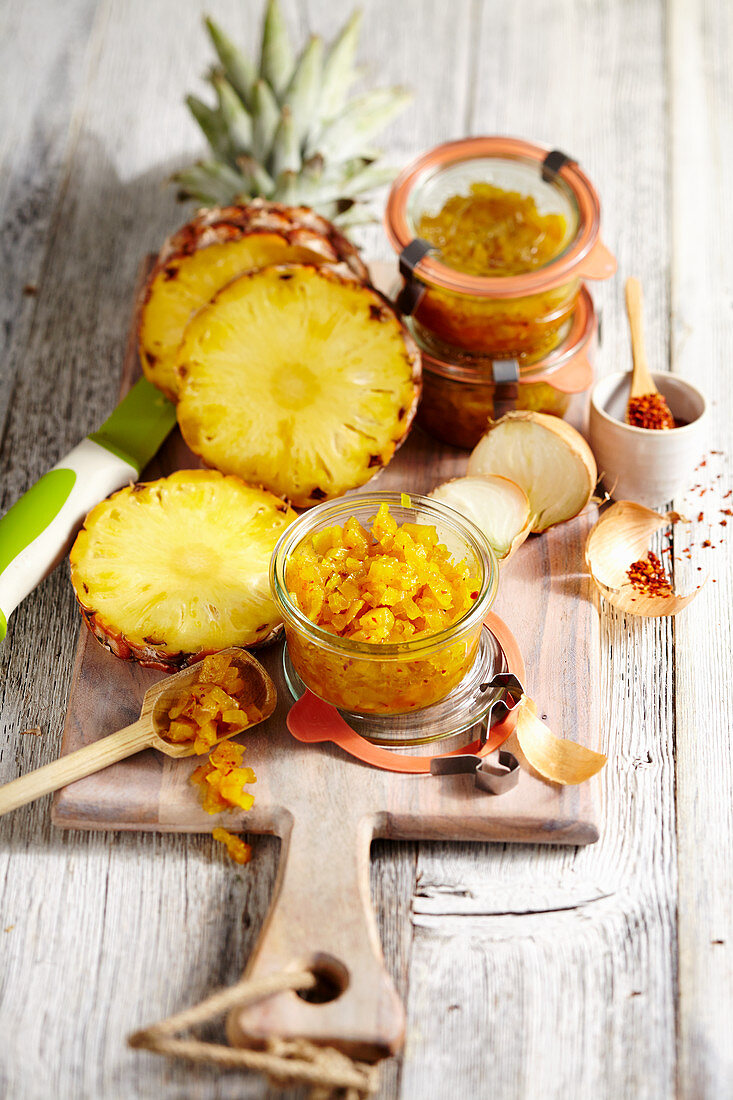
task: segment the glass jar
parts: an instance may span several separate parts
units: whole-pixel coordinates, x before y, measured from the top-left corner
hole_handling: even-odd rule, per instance
[[[475,137],[440,145],[410,164],[395,181],[386,206],[385,225],[391,244],[400,255],[418,237],[422,216],[436,216],[450,197],[468,194],[472,184],[487,184],[533,198],[539,215],[557,214],[565,218],[566,232],[557,252],[544,264],[518,274],[486,276],[468,273],[446,266],[436,248],[421,257],[413,267],[411,293],[414,330],[421,337],[431,336],[458,349],[495,358],[514,358],[520,355],[542,355],[556,347],[575,308],[583,278],[604,279],[616,272],[616,260],[599,239],[600,205],[595,189],[577,164],[567,158],[548,162],[549,148],[508,137]]]
[[[290,662],[306,686],[317,696],[343,710],[358,715],[406,714],[432,705],[446,697],[466,675],[475,661],[484,619],[494,601],[498,583],[498,568],[495,556],[483,533],[471,522],[441,502],[414,495],[409,506],[403,505],[401,493],[357,494],[318,506],[300,516],[283,534],[273,552],[270,569],[270,586],[284,622]],[[398,526],[406,522],[432,525],[456,561],[465,560],[478,579],[478,596],[469,611],[448,627],[435,634],[400,643],[358,642],[335,634],[310,621],[291,599],[287,584],[287,569],[293,553],[302,541],[329,526],[344,523],[353,515],[363,526],[369,528],[380,505],[386,502]]]
[[[488,422],[513,409],[528,410],[564,417],[568,411],[572,396],[590,389],[593,379],[592,362],[596,345],[597,321],[590,294],[583,288],[572,316],[561,331],[561,343],[546,356],[524,354],[511,363],[462,353],[429,337],[418,339],[422,358],[423,388],[416,419],[422,428],[435,438],[461,448],[473,448],[485,432]]]

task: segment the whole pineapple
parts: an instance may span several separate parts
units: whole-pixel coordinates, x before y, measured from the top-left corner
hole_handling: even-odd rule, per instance
[[[223,205],[262,197],[283,203],[307,205],[342,227],[370,220],[361,196],[392,179],[393,172],[375,163],[377,154],[367,144],[407,104],[411,95],[401,88],[376,89],[349,100],[348,92],[357,74],[354,64],[361,14],[357,10],[327,49],[320,37],[313,35],[296,61],[278,0],[268,0],[263,23],[261,54],[257,65],[244,55],[209,17],[204,21],[220,63],[208,76],[218,99],[214,108],[192,95],[186,100],[210,147],[213,156],[175,175],[182,196],[207,205]]]

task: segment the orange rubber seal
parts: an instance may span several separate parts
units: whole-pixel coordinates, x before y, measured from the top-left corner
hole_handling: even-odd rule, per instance
[[[616,271],[616,259],[599,239],[600,219],[600,203],[595,188],[576,162],[568,160],[556,172],[572,193],[578,209],[579,225],[574,239],[560,256],[543,267],[516,276],[486,277],[459,272],[445,265],[435,255],[427,254],[415,265],[415,276],[425,284],[458,294],[496,299],[523,297],[560,286],[574,278],[606,279]],[[384,219],[385,231],[398,255],[416,238],[408,211],[412,190],[434,171],[465,161],[494,157],[535,161],[539,173],[550,151],[550,147],[499,135],[464,138],[437,146],[410,163],[395,180],[388,197]]]
[[[318,698],[309,690],[290,709],[287,719],[287,727],[294,738],[302,743],[312,744],[330,742],[339,746],[343,751],[366,764],[384,770],[406,774],[429,775],[431,761],[437,758],[461,754],[486,755],[504,743],[513,731],[516,723],[516,711],[510,712],[505,720],[492,728],[484,745],[477,741],[449,752],[425,756],[410,756],[377,746],[363,737],[351,728],[335,707]],[[496,639],[504,653],[509,670],[523,683],[525,675],[525,667],[517,642],[507,626],[495,613],[489,612],[483,621]]]

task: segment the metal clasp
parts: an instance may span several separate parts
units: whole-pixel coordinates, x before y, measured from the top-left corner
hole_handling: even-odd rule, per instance
[[[520,371],[518,361],[514,359],[492,360],[492,375],[494,387],[493,404],[493,419],[500,419],[505,413],[516,409],[519,390]]]
[[[457,754],[434,758],[431,762],[431,774],[440,775],[474,773],[476,787],[484,792],[496,795],[506,793],[517,785],[519,777],[519,764],[517,758],[507,750],[499,749],[487,755],[473,754]],[[520,703],[524,690],[518,678],[513,673],[498,673],[487,683],[480,685],[479,690],[493,693],[493,697],[483,720],[480,738],[480,747],[485,746],[489,731],[494,724],[505,719]]]
[[[542,163],[542,179],[546,182],[552,182],[553,177],[557,174],[564,165],[569,164],[577,165],[577,160],[559,150],[554,149],[545,157]]]
[[[395,301],[396,308],[403,315],[408,316],[413,313],[425,291],[425,286],[415,276],[415,270],[419,262],[430,252],[435,250],[433,245],[421,238],[415,238],[403,249],[399,256],[399,271],[404,280],[404,284]]]

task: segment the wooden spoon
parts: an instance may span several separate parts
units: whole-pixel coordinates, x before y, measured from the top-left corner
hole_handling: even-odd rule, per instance
[[[626,308],[630,327],[633,364],[633,369],[629,399],[629,404],[634,399],[648,395],[656,395],[656,403],[661,413],[667,412],[669,420],[668,427],[674,427],[674,420],[663,396],[659,393],[650,372],[645,348],[642,313],[643,303],[641,282],[636,278],[632,276],[626,280],[625,289]],[[634,423],[627,405],[626,423]]]
[[[167,727],[167,712],[175,697],[181,690],[197,682],[201,666],[193,665],[154,684],[145,694],[139,719],[130,725],[11,782],[0,788],[0,816],[6,813],[147,748],[152,747],[171,757],[180,758],[194,755],[193,743],[173,743],[165,740],[162,735]],[[276,689],[269,675],[259,662],[247,652],[236,646],[222,651],[221,655],[232,659],[245,681],[244,697],[261,711],[262,717],[245,728],[249,728],[272,716],[276,703]],[[218,739],[217,744],[243,731],[239,730]]]

